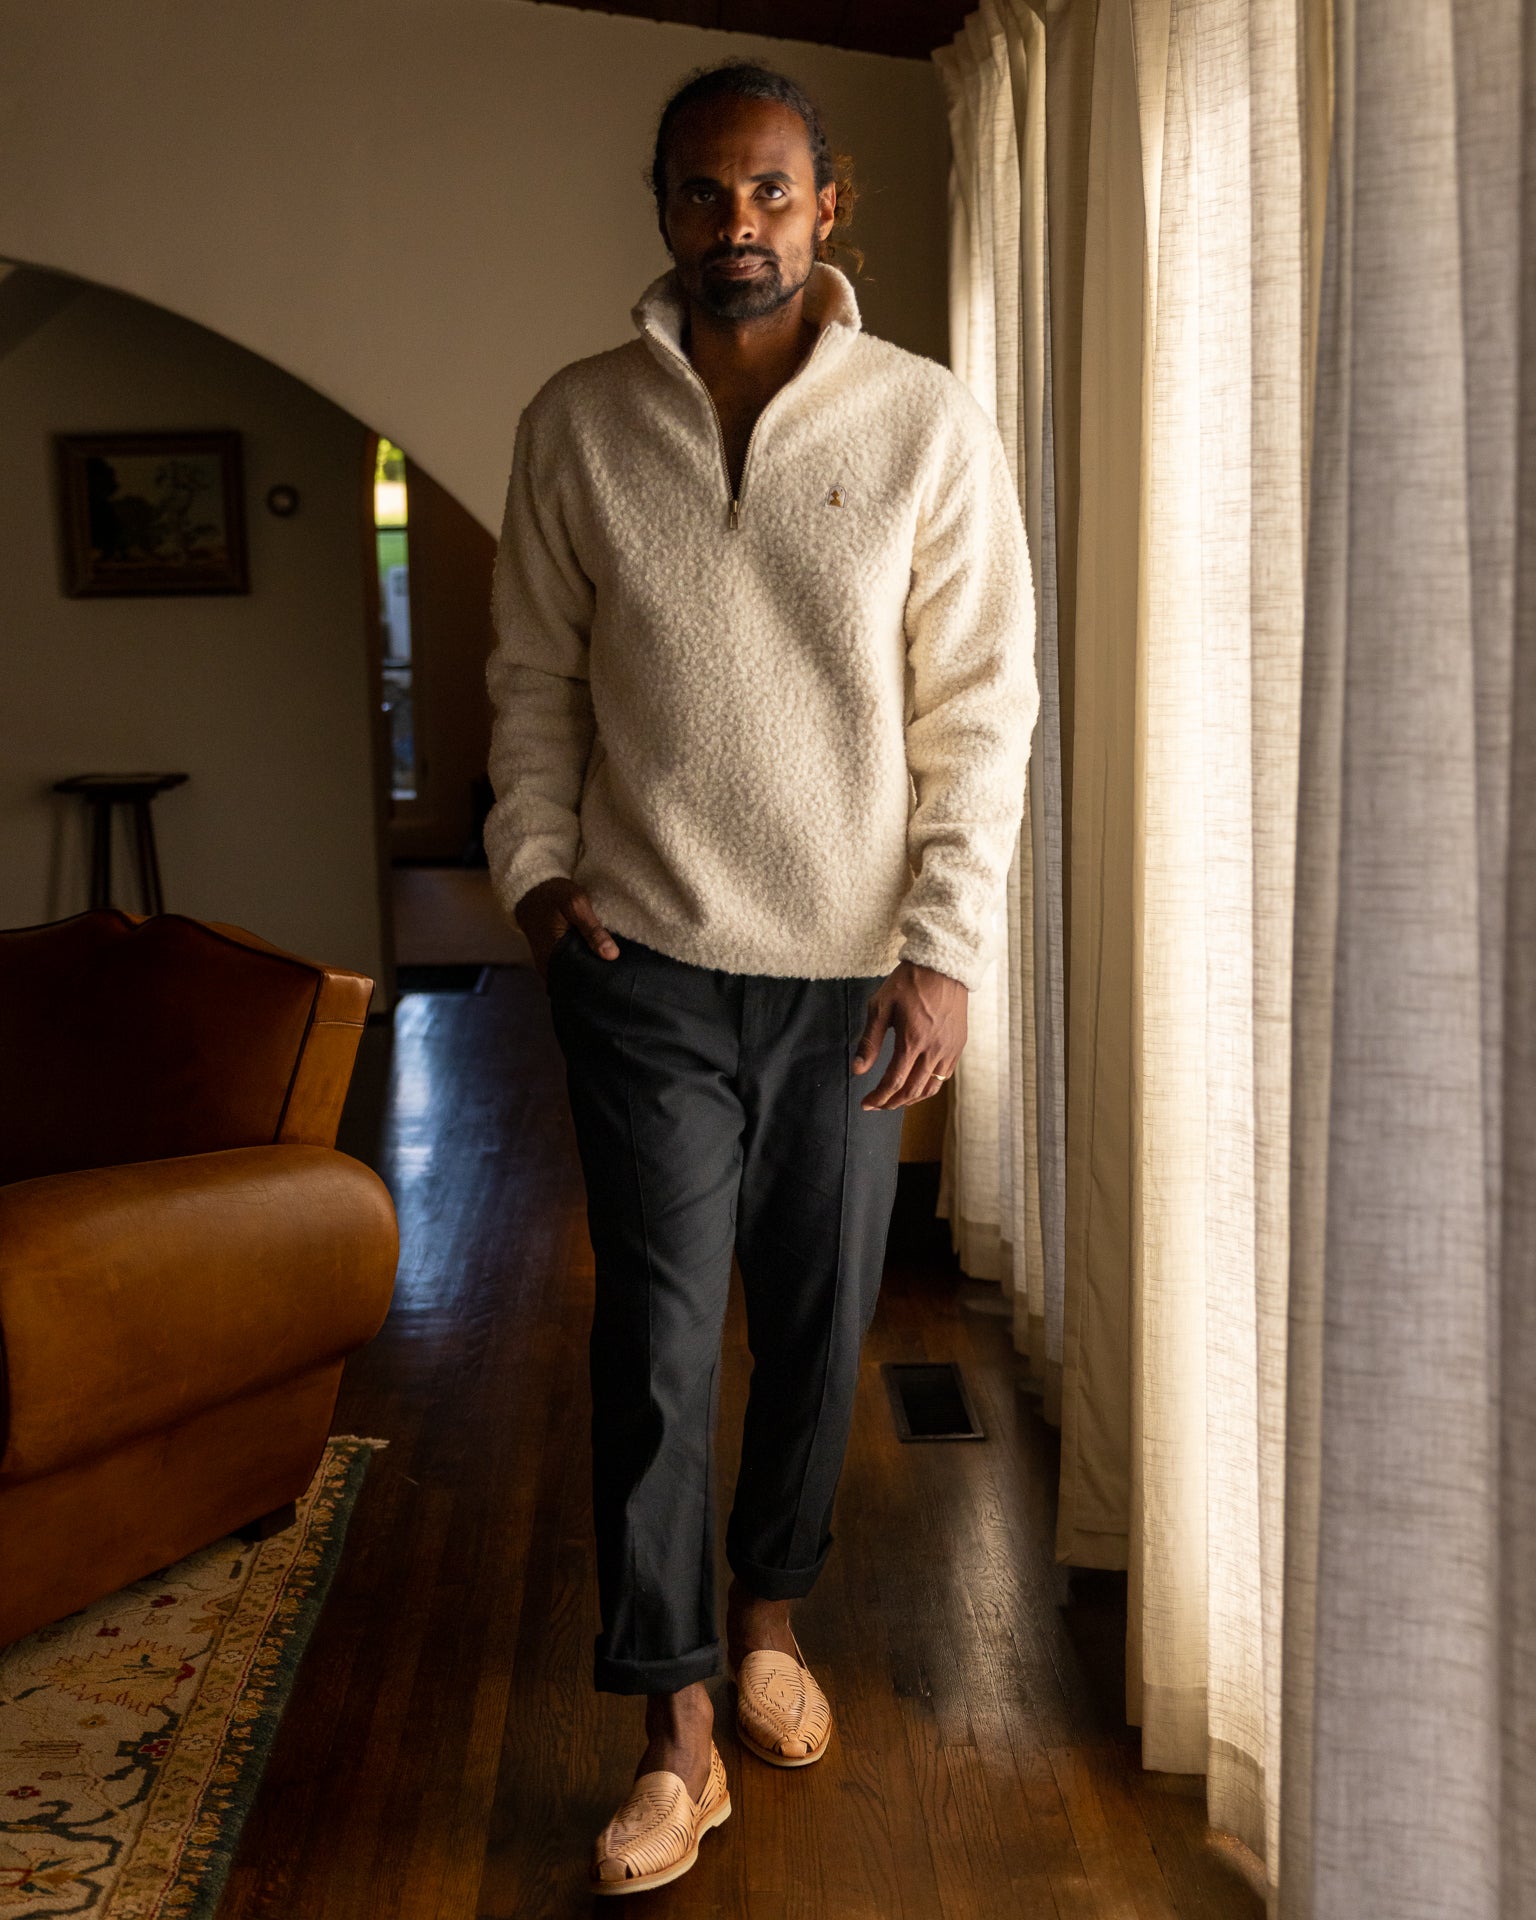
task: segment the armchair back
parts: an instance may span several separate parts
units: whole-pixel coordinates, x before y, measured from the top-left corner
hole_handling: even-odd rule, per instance
[[[53,923],[0,931],[0,1184],[54,1173],[280,1142],[333,1146],[372,991],[371,978],[289,954],[243,929],[166,912],[152,916],[100,907]]]

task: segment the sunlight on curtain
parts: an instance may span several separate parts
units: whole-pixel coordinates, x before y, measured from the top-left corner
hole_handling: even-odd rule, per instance
[[[965,1272],[1000,1281],[1010,1305],[1014,1339],[1050,1418],[1058,1417],[1062,1343],[1065,1092],[1063,1071],[1060,716],[1057,688],[1054,508],[1049,459],[1047,297],[1045,261],[1045,23],[1021,0],[986,0],[951,46],[935,53],[949,108],[954,162],[951,178],[951,355],[953,366],[998,425],[1018,485],[1035,573],[1040,711],[1031,759],[1026,814],[1008,878],[1006,927],[999,927],[997,963],[989,982],[970,997],[968,1041],[955,1073],[938,1203]]]
[[[1306,485],[1319,165],[1326,162],[1326,80],[1317,73],[1313,0],[1129,0],[1145,235],[1142,310],[1131,907],[1128,1719],[1141,1726],[1147,1767],[1206,1773],[1209,1816],[1274,1866],[1280,1819],[1280,1649],[1284,1545],[1292,938],[1305,568]],[[1091,358],[1085,337],[1083,391],[1120,371]],[[1102,58],[1125,59],[1125,36],[1101,36]]]
[[[1087,140],[1061,148],[1083,177],[1050,201],[1081,209],[1081,317],[1072,681],[1070,1003],[1060,1558],[1130,1570],[1127,1717],[1141,1726],[1148,1767],[1207,1774],[1210,1817],[1273,1861],[1278,1828],[1292,893],[1303,620],[1303,531],[1315,247],[1315,40],[1301,0],[1101,0],[1073,90],[1090,108]],[[1009,219],[1006,189],[978,162],[1003,99],[995,30],[983,58],[947,70],[966,246],[955,251],[957,333],[968,379],[990,342],[973,309],[1000,310],[986,222]],[[959,1157],[985,1149],[958,1109]]]

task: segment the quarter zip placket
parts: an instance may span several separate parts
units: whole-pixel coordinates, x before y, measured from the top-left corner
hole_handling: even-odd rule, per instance
[[[688,358],[652,325],[647,325],[646,332],[669,352],[703,392],[716,426],[728,502],[727,529],[732,532],[739,530],[742,504],[754,443],[766,417],[784,393],[808,371],[830,329],[826,324],[820,327],[811,349],[798,369],[769,400],[753,425],[744,454],[741,479],[738,487],[733,488],[723,427],[716,404],[706,384]]]

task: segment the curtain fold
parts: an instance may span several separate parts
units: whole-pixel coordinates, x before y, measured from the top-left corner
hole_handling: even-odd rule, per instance
[[[997,424],[1018,486],[1035,576],[1038,678],[1042,696],[1021,829],[1010,869],[993,970],[970,1000],[967,1044],[953,1079],[938,1204],[965,1272],[1001,1283],[1026,1380],[1042,1393],[1048,1418],[1056,1418],[1060,1395],[1064,1285],[1065,1111],[1061,870],[1061,750],[1057,652],[1054,488],[1041,455],[1050,440],[1048,291],[1046,278],[1045,23],[1023,0],[986,0],[950,46],[936,53],[951,127],[951,361]]]
[[[1143,268],[1145,233],[1131,22],[1126,0],[1099,0],[1092,35],[1067,44],[1091,69],[1075,91],[1088,116],[1087,137],[1078,148],[1086,178],[1071,199],[1084,213],[1081,240],[1062,235],[1063,252],[1080,259],[1073,659],[1067,1080],[1066,1265],[1061,1474],[1057,1532],[1057,1557],[1079,1566],[1126,1568],[1132,1493],[1131,1402],[1134,838],[1136,829],[1134,785],[1139,476],[1142,432]]]
[[[1142,1725],[1146,1765],[1207,1774],[1210,1817],[1273,1862],[1278,1841],[1289,1217],[1290,1032],[1311,351],[1308,110],[1307,17],[1298,0],[1132,0],[1148,226],[1138,653],[1136,971],[1131,1562],[1128,1714]]]

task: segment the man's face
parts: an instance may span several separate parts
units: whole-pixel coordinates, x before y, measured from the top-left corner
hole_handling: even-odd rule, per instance
[[[762,318],[790,300],[810,277],[817,241],[830,230],[836,202],[835,185],[817,191],[807,129],[799,114],[780,103],[724,96],[684,109],[671,129],[666,156],[667,192],[663,225],[682,287],[692,301],[723,320]]]

